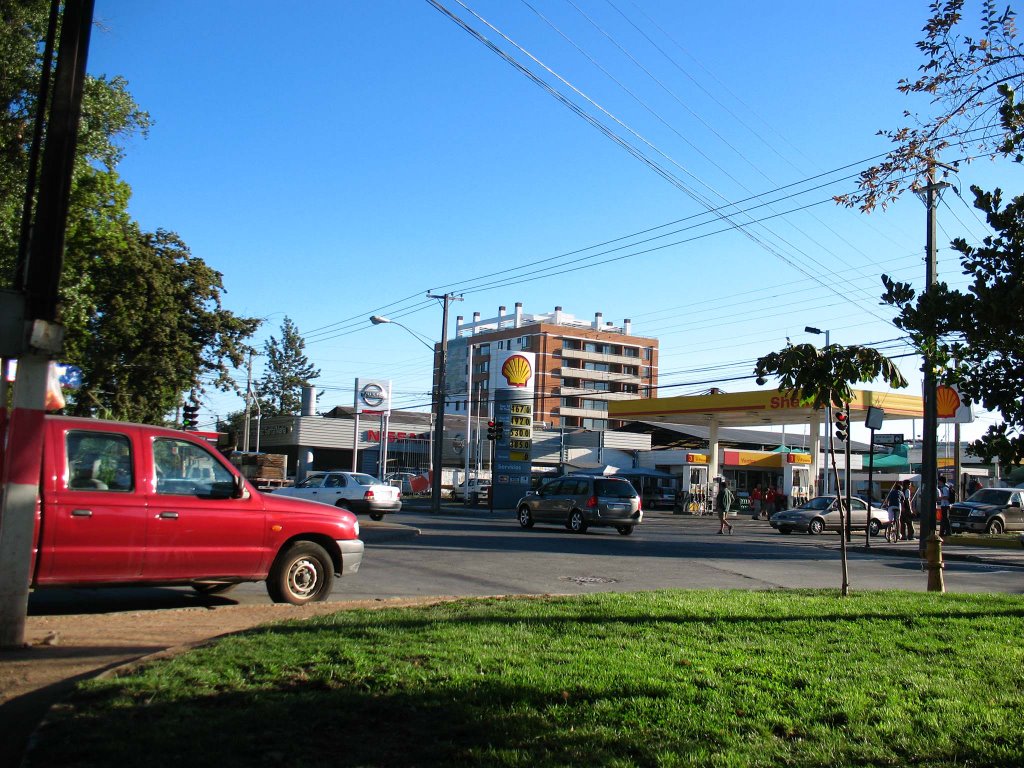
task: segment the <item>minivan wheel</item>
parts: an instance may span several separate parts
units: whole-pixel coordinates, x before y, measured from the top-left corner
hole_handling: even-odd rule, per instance
[[[626,536],[631,535],[634,529],[634,526],[628,525],[623,525],[616,527],[619,534]]]
[[[534,521],[531,513],[528,507],[524,506],[518,510],[518,520],[521,527],[528,530],[534,526]]]
[[[810,522],[808,530],[810,534],[814,535],[818,535],[824,532],[825,527],[824,522],[821,518],[815,518]]]
[[[1002,521],[997,518],[991,520],[986,528],[986,532],[990,534],[999,534],[1003,533],[1004,527]]]
[[[586,532],[588,526],[583,514],[580,510],[574,510],[569,517],[567,525],[570,531],[581,534]]]

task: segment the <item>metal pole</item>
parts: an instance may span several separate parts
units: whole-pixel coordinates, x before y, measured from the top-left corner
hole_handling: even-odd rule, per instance
[[[250,420],[252,388],[252,359],[253,353],[250,349],[248,359],[244,419],[243,444],[242,450],[247,453],[250,445]]]
[[[830,434],[833,427],[832,420],[832,409],[831,400],[826,404],[825,413],[825,425],[826,433]],[[827,496],[832,493],[832,479],[828,469],[829,462],[827,458],[825,464],[826,469],[824,473],[825,487],[824,492]],[[825,347],[826,351],[830,345],[830,330],[825,329]],[[826,444],[830,450],[834,450],[833,442],[830,438]]]
[[[472,390],[473,362],[473,344],[467,342],[467,400],[466,423],[466,433],[464,449],[464,465],[465,477],[468,491],[468,480],[470,473],[471,456],[470,458],[472,440],[471,442],[472,430],[472,405],[473,401]]]
[[[865,536],[865,548],[870,549],[870,533],[871,511],[873,499],[873,473],[874,463],[873,454],[875,434],[875,428],[869,429],[869,458],[870,462],[868,476],[868,509]]]

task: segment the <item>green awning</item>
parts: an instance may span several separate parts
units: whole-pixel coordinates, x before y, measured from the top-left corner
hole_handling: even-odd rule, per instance
[[[894,454],[873,454],[865,457],[863,468],[866,470],[869,466],[875,469],[882,469],[893,470],[908,469],[910,465],[907,457]]]

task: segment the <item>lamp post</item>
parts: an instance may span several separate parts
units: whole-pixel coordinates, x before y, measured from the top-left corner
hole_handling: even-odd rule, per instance
[[[462,299],[451,294],[437,295],[427,294],[428,298],[443,299],[443,318],[441,342],[439,348],[427,342],[418,334],[399,322],[377,315],[371,317],[370,321],[375,325],[390,323],[401,327],[434,352],[437,364],[436,387],[433,394],[434,424],[432,429],[431,464],[432,483],[431,492],[431,511],[437,513],[441,512],[441,498],[442,478],[445,396],[445,379],[447,360],[447,332],[448,308],[451,301]]]
[[[830,331],[827,329],[823,331],[815,327],[807,326],[804,330],[805,332],[817,335],[824,334],[826,351],[830,345]],[[824,494],[827,495],[831,492],[831,478],[828,469],[828,460],[823,471],[824,485]],[[831,428],[832,414],[831,402],[826,404],[825,417],[825,435],[827,436]],[[826,440],[826,445],[831,444]],[[847,476],[849,471],[847,467]]]

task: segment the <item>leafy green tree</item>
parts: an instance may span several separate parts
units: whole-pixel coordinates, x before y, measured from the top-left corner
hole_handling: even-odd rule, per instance
[[[127,213],[131,189],[116,173],[128,136],[147,133],[151,118],[133,101],[123,77],[90,77],[86,80],[70,199],[59,319],[66,329],[63,360],[83,368],[83,386],[72,398],[68,408],[71,413],[159,423],[179,404],[184,393],[205,384],[222,389],[233,387],[228,368],[242,363],[244,341],[258,328],[259,320],[236,316],[222,307],[222,276],[193,255],[177,236],[169,232],[144,233]],[[12,279],[17,256],[49,5],[48,0],[0,0],[0,265],[0,270]]]
[[[811,344],[788,345],[780,351],[757,359],[754,371],[759,385],[765,385],[767,376],[776,376],[779,381],[779,389],[786,392],[801,402],[820,409],[829,405],[843,409],[852,399],[852,384],[880,379],[895,388],[907,387],[907,381],[893,361],[872,348],[860,346],[844,346],[836,344],[820,349]],[[849,594],[849,581],[845,537],[842,537],[842,595]],[[831,425],[828,425],[828,445],[836,478],[837,500],[842,505],[844,501],[839,491],[840,486],[834,453]]]
[[[959,237],[950,244],[960,254],[963,273],[973,279],[966,291],[952,290],[942,281],[923,293],[883,275],[883,302],[897,308],[896,325],[906,331],[942,382],[957,385],[965,397],[1003,415],[1003,423],[993,426],[971,449],[978,455],[1010,466],[1024,462],[1024,411],[1019,394],[1024,375],[1024,316],[1017,310],[1024,295],[1024,196],[1005,201],[1002,189],[987,191],[972,186],[976,208],[983,212],[993,232],[978,248]],[[964,32],[963,0],[934,0],[922,40],[916,45],[925,57],[917,78],[901,80],[898,87],[902,92],[930,97],[931,114],[913,114],[912,124],[885,133],[896,145],[881,163],[863,172],[858,193],[838,199],[868,212],[897,198],[902,192],[923,187],[942,152],[950,167],[957,168],[961,157],[980,154],[1021,163],[1024,158],[1024,106],[1016,97],[1024,83],[1024,56],[1018,44],[1015,12],[990,0],[983,1],[976,33]]]
[[[264,375],[257,384],[256,391],[261,400],[264,416],[283,415],[297,415],[301,409],[301,390],[320,375],[320,370],[312,365],[305,354],[305,342],[294,322],[286,316],[282,322],[280,342],[273,336],[264,344],[264,352],[267,358]]]

